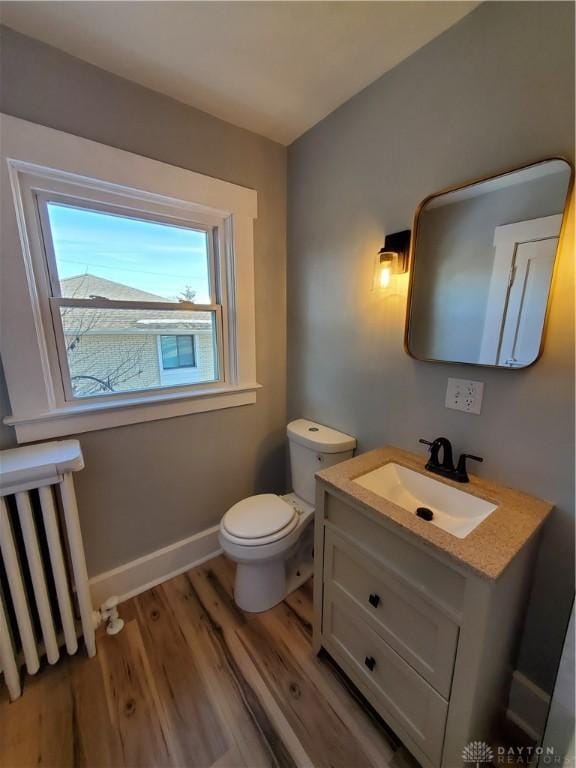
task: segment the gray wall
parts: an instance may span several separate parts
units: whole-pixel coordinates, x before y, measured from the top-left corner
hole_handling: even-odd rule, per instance
[[[106,72],[5,28],[2,37],[2,89],[0,109],[6,113],[188,169],[257,189],[259,215],[255,225],[257,376],[263,387],[254,405],[89,433],[80,436],[87,468],[77,476],[77,487],[90,574],[96,574],[217,523],[228,506],[252,492],[283,489],[286,410],[285,230],[286,148]],[[13,438],[9,432],[0,430],[4,446]],[[3,416],[9,409],[5,396],[0,409]]]
[[[410,348],[415,357],[462,362],[481,362],[480,357],[495,250],[493,244],[495,228],[500,225],[562,213],[570,178],[570,170],[566,164],[564,172],[546,176],[455,203],[425,210],[420,219],[416,258],[417,268],[413,285]]]
[[[558,153],[573,160],[574,68],[574,6],[569,3],[486,3],[338,109],[289,148],[289,254],[288,258],[289,414],[312,418],[358,436],[362,451],[387,443],[421,452],[417,438],[447,435],[457,447],[486,457],[479,473],[556,502],[557,508],[543,538],[518,666],[539,684],[550,690],[569,612],[573,582],[574,471],[574,352],[572,256],[566,247],[560,261],[543,359],[529,369],[514,371],[422,363],[405,355],[402,344],[407,278],[398,278],[386,292],[370,292],[375,256],[386,234],[410,227],[415,208],[426,195],[443,188]],[[448,376],[486,381],[482,414],[477,416],[444,409],[444,398]]]

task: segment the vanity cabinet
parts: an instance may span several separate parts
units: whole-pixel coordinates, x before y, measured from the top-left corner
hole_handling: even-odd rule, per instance
[[[462,750],[470,741],[490,741],[492,724],[505,711],[514,651],[520,632],[536,538],[530,538],[497,579],[488,579],[434,548],[384,515],[319,479],[317,485],[314,598],[315,602],[314,646],[317,653],[324,647],[424,768],[456,768],[463,765]]]

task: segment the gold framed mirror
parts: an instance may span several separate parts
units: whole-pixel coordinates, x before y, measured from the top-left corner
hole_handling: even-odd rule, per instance
[[[429,195],[418,207],[414,221],[411,252],[411,266],[405,332],[405,348],[409,355],[423,361],[467,364],[513,369],[531,366],[541,354],[559,240],[573,178],[573,168],[564,158],[550,158]]]

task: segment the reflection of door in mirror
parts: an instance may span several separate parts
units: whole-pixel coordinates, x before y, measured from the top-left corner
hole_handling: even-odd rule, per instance
[[[539,355],[563,213],[572,170],[564,160],[553,159],[429,197],[420,208],[416,218],[406,337],[409,354],[419,359],[518,368],[530,365]]]
[[[494,236],[495,253],[490,282],[479,361],[482,364],[512,367],[523,367],[530,364],[538,355],[554,265],[554,261],[562,219],[560,214],[497,227]]]

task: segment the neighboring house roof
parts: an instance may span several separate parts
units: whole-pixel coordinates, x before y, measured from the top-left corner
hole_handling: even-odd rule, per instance
[[[68,298],[90,298],[95,297],[126,301],[158,301],[167,302],[166,298],[155,294],[137,289],[130,286],[86,273],[81,275],[66,278],[60,281],[62,294]]]
[[[139,309],[128,310],[122,309],[65,307],[61,310],[65,335],[104,334],[119,333],[136,335],[141,334],[176,333],[183,330],[209,331],[213,320],[210,312],[185,310],[181,311]],[[152,302],[167,302],[166,298],[113,281],[88,274],[84,274],[61,280],[62,293],[68,298],[103,298],[117,301]]]

